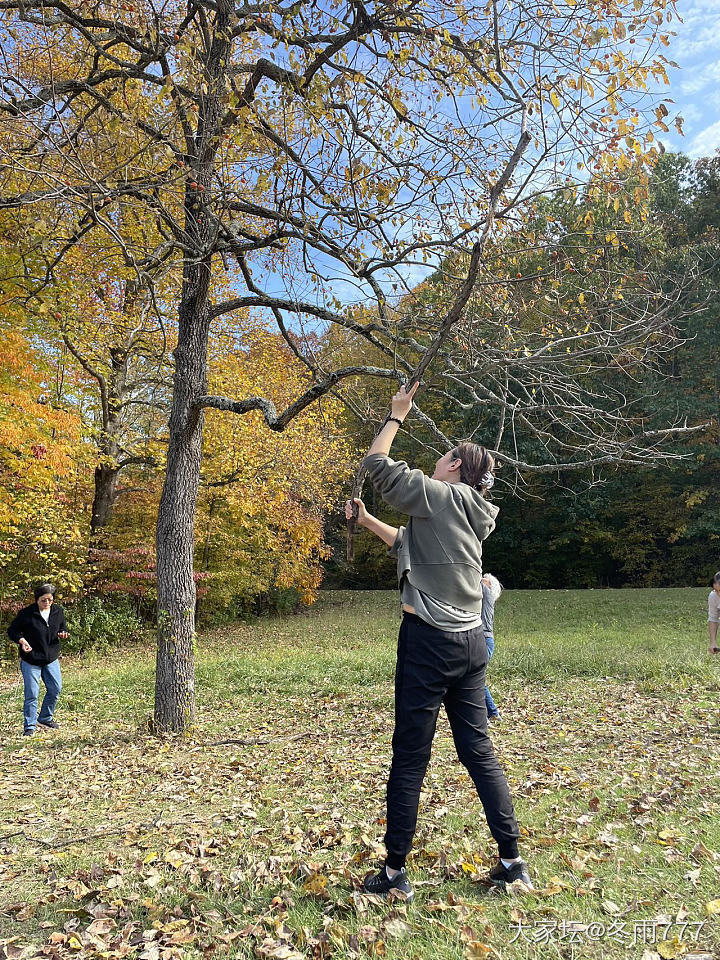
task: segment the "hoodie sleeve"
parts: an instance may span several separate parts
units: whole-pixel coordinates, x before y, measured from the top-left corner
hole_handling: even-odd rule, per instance
[[[24,633],[22,622],[24,611],[20,611],[10,624],[7,630],[8,635],[13,642],[17,644]]]
[[[404,542],[406,529],[406,526],[400,526],[396,538],[392,545],[387,548],[387,555],[393,558],[397,558],[400,550]]]
[[[413,517],[424,518],[428,517],[442,505],[436,487],[441,485],[425,476],[423,472],[417,469],[410,469],[404,461],[395,461],[382,454],[373,454],[366,457],[363,463],[374,486],[385,502],[396,509]]]

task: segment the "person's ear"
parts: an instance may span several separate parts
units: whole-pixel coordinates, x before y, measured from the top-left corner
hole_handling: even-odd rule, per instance
[[[448,465],[448,469],[452,471],[459,471],[462,465],[462,461],[461,458],[453,458]]]

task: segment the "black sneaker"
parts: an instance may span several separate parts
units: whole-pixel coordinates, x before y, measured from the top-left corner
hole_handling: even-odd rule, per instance
[[[368,893],[384,897],[391,893],[398,893],[404,895],[404,900],[409,903],[414,899],[414,891],[407,878],[405,868],[402,868],[398,874],[391,880],[388,876],[384,866],[377,874],[366,877],[363,883],[364,890]]]
[[[24,730],[24,734],[22,734],[26,737],[30,737],[35,735],[35,729],[33,728],[25,728]]]
[[[534,889],[528,870],[527,864],[521,860],[513,864],[509,867],[505,867],[500,859],[494,868],[487,874],[486,880],[491,884],[505,890],[508,885],[520,880],[530,891]]]
[[[50,729],[59,729],[60,725],[53,720],[43,722],[38,720],[38,726]]]

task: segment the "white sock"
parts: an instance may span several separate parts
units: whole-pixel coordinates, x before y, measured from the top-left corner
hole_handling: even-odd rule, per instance
[[[507,860],[502,858],[500,858],[503,866],[508,869],[514,864],[522,862],[522,857],[515,857],[517,858]]]
[[[401,871],[390,867],[386,865],[385,869],[388,877],[391,880],[395,879],[399,875]]]

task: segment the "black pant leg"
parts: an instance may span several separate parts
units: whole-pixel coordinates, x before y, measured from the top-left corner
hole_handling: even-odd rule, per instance
[[[397,869],[402,867],[410,850],[416,829],[420,791],[430,757],[438,714],[448,684],[442,653],[434,639],[442,634],[416,617],[404,616],[400,630],[395,685],[395,727],[392,742],[392,762],[387,787],[387,824],[385,838],[388,865]]]
[[[464,675],[450,685],[444,700],[459,759],[468,770],[483,806],[490,830],[497,843],[500,857],[511,859],[518,856],[517,840],[519,832],[507,781],[494,752],[487,728],[487,714],[484,691],[487,662],[487,650],[481,628],[466,634],[468,646],[468,668]]]

